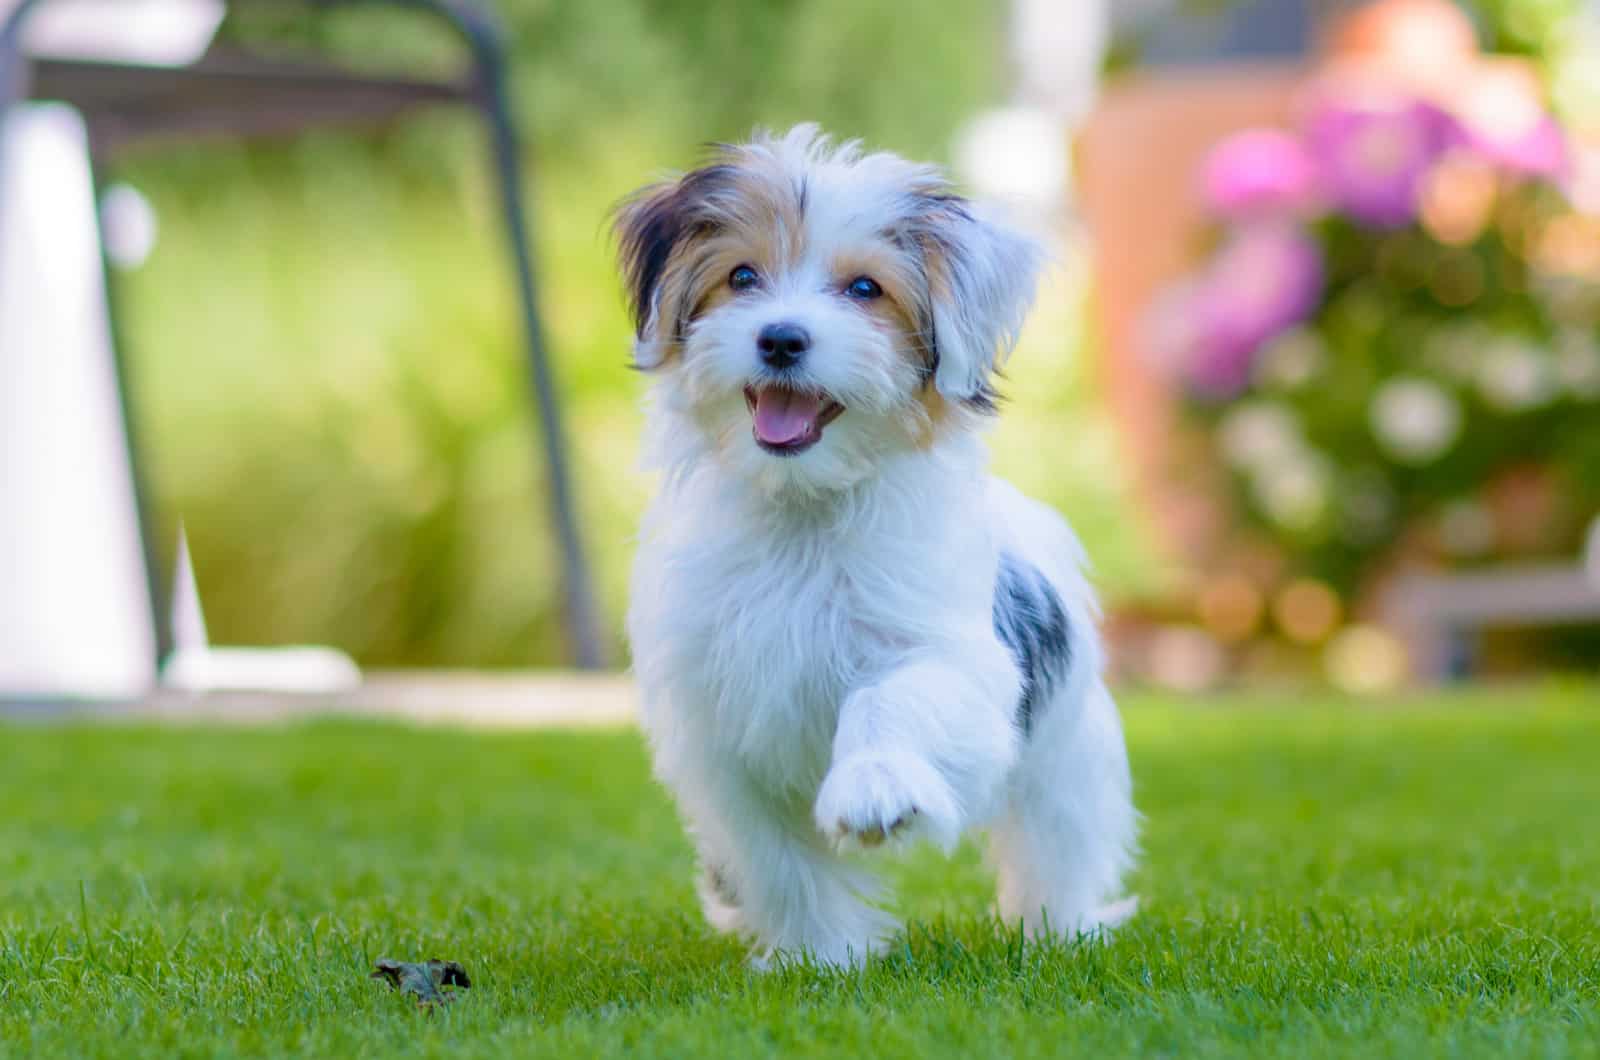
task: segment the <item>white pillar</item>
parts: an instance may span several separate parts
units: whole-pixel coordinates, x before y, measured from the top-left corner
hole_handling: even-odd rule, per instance
[[[0,115],[0,696],[130,697],[147,693],[156,678],[156,639],[109,326],[86,130],[78,112],[60,104],[28,104]]]

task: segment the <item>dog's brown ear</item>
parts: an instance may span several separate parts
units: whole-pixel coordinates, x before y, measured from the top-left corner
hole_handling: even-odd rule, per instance
[[[692,171],[678,180],[648,186],[626,200],[616,212],[614,223],[620,263],[636,333],[634,365],[641,369],[653,369],[663,364],[681,339],[688,307],[664,289],[669,264],[690,240],[704,235],[716,227],[709,208],[711,196],[726,183],[732,168],[718,164]]]
[[[619,262],[635,330],[634,361],[636,368],[647,369],[658,367],[666,359],[670,344],[662,341],[658,300],[658,290],[665,267],[682,235],[683,223],[679,181],[645,187],[628,199],[616,212],[613,226],[618,246]]]
[[[983,406],[990,404],[992,373],[1010,351],[1033,301],[1044,252],[1032,239],[997,222],[978,217],[966,201],[951,196],[935,202],[926,219],[923,234],[930,298],[932,343],[937,360],[933,379],[939,392],[949,398]]]

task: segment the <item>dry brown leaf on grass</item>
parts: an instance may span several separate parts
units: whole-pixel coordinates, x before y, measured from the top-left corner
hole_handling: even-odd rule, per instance
[[[471,982],[462,964],[433,959],[423,963],[404,962],[386,958],[379,960],[369,978],[386,980],[392,988],[411,995],[415,998],[418,1007],[425,1010],[454,1001],[459,996],[457,991],[446,987],[470,988]]]

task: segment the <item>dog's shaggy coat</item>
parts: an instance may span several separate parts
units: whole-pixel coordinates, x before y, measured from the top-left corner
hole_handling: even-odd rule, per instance
[[[1119,718],[1102,680],[1096,611],[1074,535],[1056,514],[988,475],[980,428],[995,407],[991,379],[1031,303],[1040,256],[1032,242],[977,215],[932,168],[830,142],[807,125],[721,149],[703,168],[638,193],[617,215],[622,264],[638,328],[635,363],[652,374],[646,452],[664,481],[647,515],[633,575],[629,631],[657,773],[676,796],[701,857],[703,907],[714,926],[753,938],[762,956],[802,952],[827,963],[849,963],[869,955],[894,929],[849,848],[917,834],[950,848],[967,828],[989,828],[1002,916],[1036,931],[1094,932],[1129,911],[1118,898],[1137,824]]]

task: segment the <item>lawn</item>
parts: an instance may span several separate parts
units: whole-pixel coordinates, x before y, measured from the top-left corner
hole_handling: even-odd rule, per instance
[[[1592,686],[1551,687],[1366,705],[1262,697],[1187,705],[1135,696],[1126,707],[1139,801],[1147,817],[1141,915],[1107,946],[1026,945],[986,917],[988,891],[978,854],[968,848],[950,865],[921,850],[894,865],[912,927],[892,955],[858,974],[747,971],[738,944],[709,935],[693,905],[689,851],[633,731],[480,733],[337,721],[263,728],[31,725],[0,728],[0,1054],[169,1055],[839,1055],[1431,1055],[1600,1056],[1600,717]],[[428,1018],[366,976],[382,956],[459,959],[474,979],[463,1000]]]

